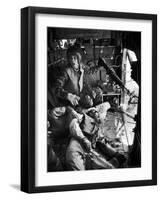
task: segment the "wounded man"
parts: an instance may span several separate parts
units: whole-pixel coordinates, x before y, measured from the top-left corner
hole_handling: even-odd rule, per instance
[[[68,170],[80,170],[101,169],[108,169],[117,168],[121,166],[126,160],[125,156],[117,151],[111,146],[109,145],[101,131],[101,126],[106,116],[107,111],[110,107],[109,103],[107,102],[99,105],[93,108],[89,109],[83,114],[79,114],[70,108],[69,108],[75,117],[71,121],[69,127],[71,138],[66,154],[66,162]]]

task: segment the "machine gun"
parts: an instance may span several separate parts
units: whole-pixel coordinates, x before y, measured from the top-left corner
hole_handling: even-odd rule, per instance
[[[103,58],[99,57],[98,64],[98,66],[103,66],[106,70],[109,75],[110,77],[111,75],[112,80],[116,82],[122,89],[126,91],[129,96],[132,96],[131,92],[127,89],[121,80],[117,75],[115,71],[113,70],[115,69],[110,68],[105,62]]]

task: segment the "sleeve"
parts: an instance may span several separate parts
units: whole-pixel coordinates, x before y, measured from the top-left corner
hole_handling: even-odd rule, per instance
[[[66,71],[64,71],[56,81],[55,86],[55,95],[60,98],[65,99],[67,99],[67,96],[68,92],[63,88],[66,83],[68,79],[68,75]]]
[[[71,136],[78,140],[83,140],[85,137],[80,127],[78,120],[76,118],[72,120],[69,126],[69,128]]]

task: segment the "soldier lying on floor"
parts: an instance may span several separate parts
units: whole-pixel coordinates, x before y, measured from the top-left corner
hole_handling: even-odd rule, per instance
[[[66,159],[68,170],[79,170],[100,169],[106,169],[117,168],[121,166],[126,160],[125,156],[114,149],[108,142],[102,133],[100,126],[102,125],[103,121],[106,117],[107,111],[110,107],[109,103],[107,102],[96,106],[90,109],[87,109],[83,114],[79,114],[70,107],[67,108],[70,109],[70,113],[75,116],[71,121],[69,127],[71,138],[66,154]]]

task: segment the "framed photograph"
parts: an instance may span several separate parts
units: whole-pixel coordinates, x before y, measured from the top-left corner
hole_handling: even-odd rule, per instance
[[[153,185],[157,185],[157,16],[153,14],[143,14],[99,11],[36,7],[21,8],[21,190],[30,193],[109,188]]]

